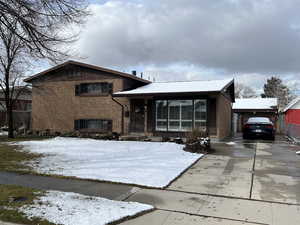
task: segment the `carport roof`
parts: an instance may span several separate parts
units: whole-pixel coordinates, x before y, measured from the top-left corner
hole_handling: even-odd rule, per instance
[[[278,105],[277,98],[244,98],[242,99],[235,99],[235,103],[233,105],[233,110],[272,110],[277,109]]]

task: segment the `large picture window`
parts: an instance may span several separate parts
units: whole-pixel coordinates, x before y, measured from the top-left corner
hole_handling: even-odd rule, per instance
[[[156,131],[190,131],[194,128],[205,130],[206,128],[207,117],[207,113],[206,100],[202,99],[195,100],[160,100],[156,101]]]

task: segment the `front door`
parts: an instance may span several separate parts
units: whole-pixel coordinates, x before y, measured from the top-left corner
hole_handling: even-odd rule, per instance
[[[142,99],[134,99],[136,100],[131,100],[131,108],[130,127],[130,131],[133,132],[144,132],[144,124],[145,114],[144,116],[145,111],[144,106],[144,100]]]

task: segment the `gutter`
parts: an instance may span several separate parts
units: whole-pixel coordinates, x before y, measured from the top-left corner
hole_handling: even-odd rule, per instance
[[[123,105],[115,99],[114,98],[111,94],[111,99],[120,106],[121,106],[122,111],[121,116],[121,133],[123,136],[124,132],[124,105]]]

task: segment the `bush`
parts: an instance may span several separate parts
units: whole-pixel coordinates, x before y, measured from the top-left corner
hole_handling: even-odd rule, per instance
[[[207,132],[202,131],[198,129],[195,129],[186,135],[186,145],[184,149],[186,151],[194,153],[207,153],[211,151],[210,144],[210,140],[208,136]]]

